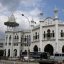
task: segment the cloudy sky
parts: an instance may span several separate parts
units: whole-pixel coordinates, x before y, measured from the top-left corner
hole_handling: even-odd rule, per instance
[[[15,16],[16,20],[20,25],[21,28],[23,28],[23,26],[28,26],[28,24],[27,19],[21,16],[22,13],[30,19],[28,20],[34,19],[34,21],[38,22],[39,14],[42,13],[43,13],[43,17],[53,16],[54,15],[53,12],[55,6],[58,8],[59,12],[59,18],[63,20],[64,20],[64,0],[0,0],[0,34],[1,36],[3,31],[4,33],[6,29],[6,26],[4,26],[4,22],[6,22],[7,21],[9,16],[13,13]]]

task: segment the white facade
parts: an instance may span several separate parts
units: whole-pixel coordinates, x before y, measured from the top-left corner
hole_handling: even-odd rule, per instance
[[[4,47],[6,50],[6,56],[15,57],[20,57],[21,52],[27,51],[28,49],[28,42],[30,44],[29,47],[30,52],[38,51],[39,52],[45,52],[43,51],[48,52],[52,55],[52,54],[57,52],[60,53],[64,52],[64,25],[63,21],[59,20],[57,16],[53,18],[49,17],[48,17],[42,21],[40,21],[40,24],[36,26],[33,27],[30,31],[28,30],[24,31],[20,31],[8,30],[5,32],[6,36],[5,37],[5,47]],[[36,51],[35,49],[36,46]]]

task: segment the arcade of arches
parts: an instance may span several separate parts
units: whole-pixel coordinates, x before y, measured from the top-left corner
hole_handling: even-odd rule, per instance
[[[53,55],[54,50],[52,45],[48,44],[47,44],[44,49],[44,52],[47,52],[51,55]],[[35,51],[33,52],[38,52],[38,46],[36,44],[33,49]]]

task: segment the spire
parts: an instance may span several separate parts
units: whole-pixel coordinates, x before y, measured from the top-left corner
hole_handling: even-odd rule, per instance
[[[56,6],[55,5],[54,12],[54,18],[57,19],[58,19],[58,10]]]
[[[42,21],[43,21],[43,13],[40,13],[39,16],[39,20]]]
[[[31,26],[33,26],[37,23],[33,20],[33,17],[31,21]]]

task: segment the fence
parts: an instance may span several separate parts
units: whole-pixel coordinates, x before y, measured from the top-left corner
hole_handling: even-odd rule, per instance
[[[0,60],[0,64],[40,64],[37,62],[28,62],[30,63],[27,62],[15,61],[4,60]]]
[[[16,61],[10,61],[4,60],[0,60],[0,64],[24,64],[22,62]]]

